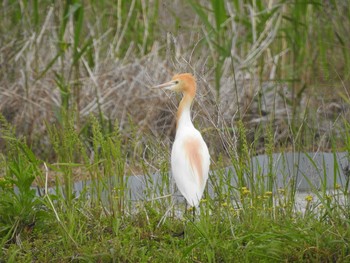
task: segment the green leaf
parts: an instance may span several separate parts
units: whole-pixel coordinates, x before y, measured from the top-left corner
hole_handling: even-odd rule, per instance
[[[202,6],[196,1],[190,0],[189,2],[192,7],[205,25],[209,30],[210,31],[215,31],[215,29],[211,23],[210,22],[208,18],[208,14],[204,12],[205,8]]]
[[[216,24],[216,30],[219,31],[221,30],[221,26],[226,20],[225,2],[224,0],[212,0],[211,2],[215,18]]]
[[[83,7],[81,3],[75,3],[73,6],[72,11],[74,14],[74,46],[75,58],[77,55],[77,49],[79,45],[80,41],[80,39],[83,23],[84,11]],[[77,60],[76,57],[75,60]]]

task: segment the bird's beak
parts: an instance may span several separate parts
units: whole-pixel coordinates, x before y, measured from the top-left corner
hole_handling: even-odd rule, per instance
[[[174,81],[170,81],[153,87],[155,89],[169,89],[173,88],[176,84]]]

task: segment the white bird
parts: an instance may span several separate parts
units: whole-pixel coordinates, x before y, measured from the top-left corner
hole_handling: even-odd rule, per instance
[[[175,75],[170,81],[154,87],[157,88],[162,88],[178,92],[182,92],[183,96],[178,108],[176,116],[176,133],[175,140],[172,147],[171,158],[171,164],[172,174],[178,188],[181,193],[185,198],[187,202],[190,206],[197,207],[202,196],[207,182],[210,163],[210,157],[208,148],[199,131],[194,126],[191,120],[191,105],[196,93],[196,81],[192,74],[186,73]]]

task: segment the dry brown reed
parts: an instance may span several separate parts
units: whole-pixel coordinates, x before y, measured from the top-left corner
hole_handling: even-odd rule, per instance
[[[234,40],[232,45],[233,63],[230,58],[223,62],[220,95],[214,87],[214,66],[208,62],[212,56],[205,45],[199,44],[209,33],[202,28],[197,17],[185,16],[195,30],[180,32],[177,36],[164,32],[159,41],[154,41],[151,52],[141,56],[133,55],[136,47],[131,42],[124,58],[116,58],[112,47],[104,49],[106,45],[104,36],[93,40],[95,67],[91,68],[84,54],[80,59],[78,79],[72,76],[72,68],[73,52],[69,50],[62,56],[46,71],[47,66],[58,52],[56,42],[58,38],[53,17],[54,10],[50,8],[41,29],[35,32],[26,31],[20,41],[10,42],[1,49],[0,110],[7,120],[15,126],[17,133],[25,136],[31,145],[35,145],[38,149],[50,147],[46,124],[58,124],[62,107],[62,93],[57,84],[57,72],[65,77],[66,85],[70,88],[69,111],[75,111],[78,116],[76,126],[79,130],[90,115],[99,115],[108,120],[118,121],[121,133],[128,134],[132,126],[136,127],[137,137],[142,140],[148,136],[170,138],[174,135],[174,115],[179,97],[165,92],[157,92],[149,88],[168,79],[174,74],[182,72],[191,72],[196,76],[198,83],[198,94],[193,107],[193,118],[196,125],[203,133],[214,152],[233,149],[236,143],[235,125],[238,119],[242,119],[248,128],[248,136],[252,142],[258,140],[263,147],[264,139],[264,132],[258,130],[272,124],[276,142],[287,143],[291,136],[293,120],[299,120],[298,128],[302,126],[303,120],[313,116],[315,122],[309,123],[315,131],[314,137],[329,136],[340,122],[335,122],[339,116],[348,116],[349,108],[337,99],[328,100],[311,93],[302,93],[298,99],[299,105],[297,112],[293,111],[292,104],[293,96],[286,83],[275,81],[277,60],[282,59],[287,50],[283,50],[280,54],[272,56],[268,45],[275,38],[276,23],[268,22],[262,35],[257,37],[246,57],[240,57]],[[64,37],[69,42],[73,37],[72,22],[70,21]],[[266,57],[262,66],[254,62],[256,58],[262,55]],[[330,146],[327,137],[322,147]],[[92,37],[95,29],[91,26]],[[168,19],[160,15],[160,19]]]

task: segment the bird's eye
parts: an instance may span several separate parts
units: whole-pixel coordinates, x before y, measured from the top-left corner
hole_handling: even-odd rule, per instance
[[[175,83],[176,85],[179,84],[179,81],[174,81],[174,85]]]

